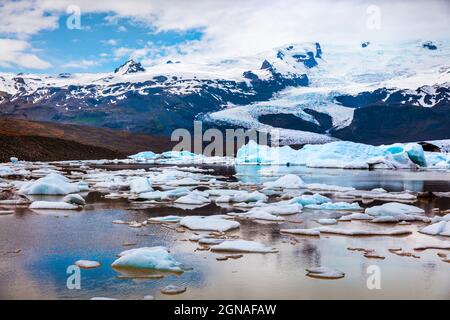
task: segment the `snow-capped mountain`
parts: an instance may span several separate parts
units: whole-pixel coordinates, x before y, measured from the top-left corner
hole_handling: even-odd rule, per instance
[[[37,120],[75,123],[137,132],[168,135],[176,128],[191,128],[195,119],[202,119],[211,127],[239,127],[272,130],[277,127],[283,143],[321,143],[340,138],[351,140],[378,143],[409,139],[410,135],[395,135],[395,127],[414,128],[419,140],[443,139],[450,137],[450,129],[447,110],[450,96],[450,47],[448,43],[417,42],[398,45],[382,45],[366,42],[352,46],[322,46],[318,43],[291,44],[252,56],[218,61],[171,61],[144,68],[139,62],[128,61],[110,73],[96,74],[60,74],[56,76],[46,75],[0,73],[0,114]],[[392,118],[389,124],[379,125],[387,119],[378,117],[367,119],[367,115],[381,111],[384,117],[403,115],[410,117],[401,126]],[[365,132],[364,128],[376,130],[372,135]]]

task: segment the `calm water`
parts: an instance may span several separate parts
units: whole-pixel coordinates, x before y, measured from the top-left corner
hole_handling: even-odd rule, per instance
[[[450,299],[450,265],[437,257],[437,249],[419,252],[420,259],[397,256],[388,252],[389,248],[401,247],[408,251],[417,245],[449,240],[442,237],[432,237],[416,233],[405,237],[367,237],[323,236],[319,238],[286,236],[279,233],[279,228],[313,227],[318,225],[312,220],[334,214],[325,212],[310,212],[288,217],[289,222],[283,224],[242,222],[240,230],[228,233],[249,240],[256,240],[280,249],[276,254],[248,254],[239,260],[216,261],[217,254],[205,251],[195,251],[197,244],[186,240],[193,232],[180,233],[157,224],[138,229],[112,224],[113,220],[145,220],[152,216],[197,214],[202,215],[224,213],[231,209],[217,207],[213,204],[193,211],[175,207],[152,207],[102,199],[98,193],[91,193],[87,198],[88,204],[83,211],[69,213],[69,217],[37,214],[27,209],[17,209],[14,215],[0,216],[0,254],[21,248],[22,253],[0,255],[0,299],[88,299],[97,295],[122,299],[141,299],[146,295],[152,295],[159,299],[256,299],[351,298],[361,299],[376,298],[389,298]],[[356,187],[360,189],[384,188],[390,191],[450,191],[450,175],[446,173],[391,171],[361,171],[309,169],[299,167],[281,168],[247,166],[236,168],[237,179],[248,182],[261,182],[275,178],[266,175],[298,174],[306,181]],[[190,269],[180,275],[167,275],[161,279],[120,279],[120,273],[109,267],[118,253],[131,247],[124,247],[124,243],[137,243],[136,247],[161,245],[169,247],[176,259]],[[66,288],[67,268],[79,259],[97,260],[103,264],[99,269],[81,271],[81,290],[70,290]],[[345,278],[338,280],[317,280],[305,276],[305,268],[321,265],[334,268],[346,273]],[[367,290],[367,267],[377,265],[381,272],[381,290]],[[433,208],[450,209],[449,197],[431,201],[421,200],[415,204],[429,211]],[[175,296],[162,296],[158,290],[168,284],[184,285],[188,288],[186,293]],[[368,259],[358,252],[350,252],[347,247],[362,247],[376,250],[385,260]],[[341,228],[381,228],[363,222],[339,223]],[[422,224],[401,227],[416,231]],[[220,169],[219,174],[233,173],[229,170]]]

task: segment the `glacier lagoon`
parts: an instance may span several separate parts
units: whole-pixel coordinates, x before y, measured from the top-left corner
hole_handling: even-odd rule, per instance
[[[335,210],[311,210],[304,208],[296,214],[281,216],[285,221],[238,219],[240,226],[223,234],[213,234],[212,238],[243,239],[260,243],[277,251],[272,253],[243,253],[241,257],[223,259],[227,254],[208,250],[209,246],[192,240],[207,239],[205,231],[195,231],[179,227],[177,222],[157,223],[142,223],[151,218],[169,216],[212,216],[249,210],[232,203],[215,203],[214,194],[225,194],[227,189],[257,190],[269,196],[268,203],[278,203],[305,192],[295,189],[263,190],[263,184],[287,175],[297,175],[310,188],[305,194],[320,193],[334,201],[358,202],[364,209],[391,201],[376,199],[337,199],[341,191],[319,190],[332,186],[360,190],[381,190],[385,193],[395,195],[406,192],[421,197],[404,203],[422,208],[427,219],[443,215],[450,207],[450,173],[439,171],[433,172],[402,170],[353,170],[310,168],[302,166],[269,166],[247,165],[233,167],[225,166],[182,166],[143,164],[93,164],[74,162],[49,164],[19,164],[21,173],[36,178],[54,170],[74,181],[83,180],[89,184],[91,190],[78,192],[87,202],[80,210],[33,210],[25,206],[9,206],[10,213],[0,215],[0,297],[11,299],[23,298],[38,299],[90,299],[94,297],[107,297],[119,299],[142,299],[150,294],[157,299],[224,299],[395,298],[427,298],[448,299],[450,280],[447,261],[436,254],[448,254],[448,250],[413,250],[422,246],[449,245],[448,237],[427,235],[417,232],[428,223],[416,221],[405,223],[371,223],[365,220],[339,221],[343,217],[354,213]],[[151,270],[123,270],[110,267],[120,252],[130,249],[157,246],[167,247],[174,260],[182,264],[183,273],[170,273]],[[125,185],[129,177],[149,176],[154,190],[173,189],[182,190],[174,181],[192,191],[217,190],[209,192],[210,203],[195,206],[176,203],[172,200],[156,201],[144,201],[135,195],[130,195]],[[281,229],[314,229],[320,227],[320,219],[335,219],[339,222],[331,228],[366,231],[403,229],[412,233],[400,236],[358,236],[322,234],[318,237],[281,233]],[[71,275],[66,269],[79,260],[96,260],[102,265],[94,269],[81,269],[80,289],[69,290],[66,283]],[[344,273],[344,278],[332,280],[307,277],[306,269],[324,267]],[[371,265],[379,268],[381,289],[368,289],[367,282],[372,273]],[[159,291],[170,284],[188,288],[180,295],[165,295]],[[63,195],[29,195],[30,200],[62,201]],[[4,179],[18,186],[25,183],[16,176]],[[256,207],[256,203],[246,202],[248,206]]]

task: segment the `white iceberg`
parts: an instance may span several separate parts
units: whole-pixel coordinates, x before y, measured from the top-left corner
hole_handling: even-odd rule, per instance
[[[419,230],[419,232],[430,235],[435,235],[446,236],[450,237],[450,222],[446,221],[441,221],[436,223],[435,223],[428,226]]]
[[[289,174],[280,178],[275,181],[267,182],[263,183],[264,187],[271,189],[298,189],[304,187],[304,183],[302,179],[298,176],[293,174]]]
[[[426,213],[423,209],[413,206],[395,202],[391,202],[378,206],[370,207],[365,210],[365,213],[372,216],[391,216],[393,217],[407,215],[420,215]]]
[[[150,179],[143,177],[139,177],[132,179],[130,182],[130,190],[132,193],[139,194],[153,191],[152,184],[150,180]]]
[[[315,229],[281,229],[280,231],[281,233],[285,233],[297,235],[314,236],[320,236],[320,231]]]
[[[120,253],[119,258],[112,263],[112,267],[121,268],[125,268],[148,269],[165,271],[180,272],[182,271],[181,264],[174,259],[166,248],[159,246],[155,247],[146,247],[128,250]]]
[[[212,251],[223,252],[233,252],[254,253],[274,253],[279,251],[258,242],[253,241],[241,240],[226,240],[220,244],[212,246],[211,249]]]
[[[26,184],[20,189],[20,193],[31,195],[65,195],[82,191],[79,185],[71,182],[68,178],[56,173],[51,173],[46,176],[35,181]]]
[[[176,189],[164,191],[157,191],[147,192],[139,194],[138,198],[141,199],[145,200],[166,201],[170,201],[189,194],[191,192],[189,189],[185,188],[178,188]]]
[[[330,210],[349,211],[355,211],[362,210],[362,209],[358,203],[337,202],[333,203],[334,202],[329,202],[318,205],[312,204],[311,205],[307,205],[304,207],[308,209],[319,210]]]
[[[325,218],[317,220],[318,223],[322,225],[333,225],[337,224],[337,220],[335,219],[328,218]]]
[[[92,269],[100,267],[101,265],[100,263],[96,261],[86,260],[79,260],[75,262],[75,265],[83,269]]]
[[[303,195],[294,198],[289,201],[291,203],[295,203],[299,204],[303,206],[312,205],[310,204],[318,205],[329,202],[332,200],[328,198],[319,194],[315,194],[313,195]]]
[[[75,205],[84,206],[86,203],[85,199],[81,196],[78,194],[68,194],[70,195],[66,195],[63,199],[64,202],[69,203]]]
[[[191,230],[200,231],[214,231],[223,232],[238,228],[240,227],[239,222],[233,221],[228,220],[216,217],[189,216],[187,216],[180,220],[180,225],[185,227]]]

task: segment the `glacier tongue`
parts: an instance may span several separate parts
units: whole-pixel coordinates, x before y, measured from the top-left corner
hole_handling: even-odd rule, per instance
[[[237,151],[236,163],[241,164],[248,164],[253,163],[260,164],[303,165],[312,167],[359,169],[379,168],[392,169],[414,169],[420,166],[426,166],[426,157],[421,146],[417,144],[398,144],[387,146],[374,146],[346,141],[341,141],[333,142],[321,145],[305,145],[301,150],[295,150],[288,146],[278,147],[272,147],[260,145],[253,141],[251,141]]]

